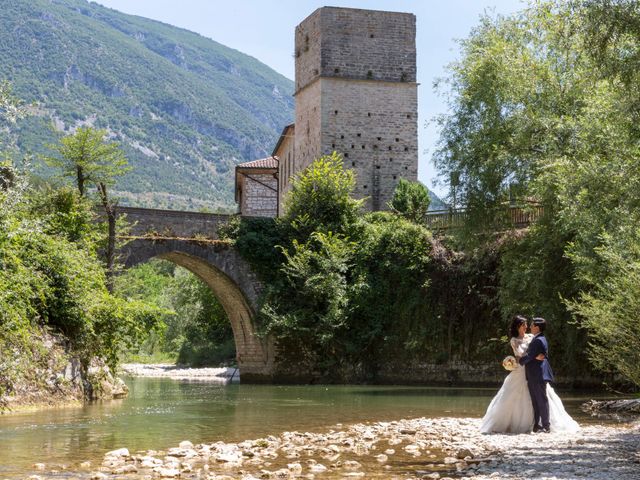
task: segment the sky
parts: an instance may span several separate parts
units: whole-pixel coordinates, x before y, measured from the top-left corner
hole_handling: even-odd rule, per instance
[[[443,96],[434,91],[433,82],[446,75],[446,66],[460,57],[457,40],[466,38],[483,13],[507,15],[525,8],[525,4],[520,0],[331,0],[323,1],[303,0],[96,0],[99,4],[127,13],[157,20],[195,32],[254,57],[290,79],[294,80],[294,27],[315,10],[323,6],[333,6],[405,12],[416,14],[417,73],[418,89],[419,179],[440,196],[447,196],[446,187],[434,183],[437,177],[431,158],[437,142],[438,132],[432,120],[437,115],[448,112]]]

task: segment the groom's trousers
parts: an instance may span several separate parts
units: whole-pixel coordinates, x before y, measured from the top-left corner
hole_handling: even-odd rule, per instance
[[[533,406],[534,414],[534,427],[541,427],[546,429],[550,429],[549,408],[549,404],[547,394],[547,382],[528,382],[528,386]]]

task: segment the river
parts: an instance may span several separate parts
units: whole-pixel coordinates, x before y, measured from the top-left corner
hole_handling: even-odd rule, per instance
[[[99,466],[105,452],[123,447],[133,451],[171,447],[186,439],[194,442],[235,441],[258,438],[284,431],[324,431],[337,423],[350,423],[418,417],[481,417],[496,389],[435,388],[394,386],[275,386],[234,384],[230,385],[152,378],[125,378],[131,394],[126,399],[94,403],[79,407],[68,407],[0,416],[0,478],[23,478],[34,473],[33,463],[45,463],[47,467],[61,470],[61,477],[65,477],[63,467],[73,471],[84,460]],[[568,412],[582,424],[595,421],[579,410],[579,404],[596,396],[588,393],[560,392]]]

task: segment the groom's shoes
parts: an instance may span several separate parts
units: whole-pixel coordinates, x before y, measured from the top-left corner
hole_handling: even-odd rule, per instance
[[[550,429],[549,428],[545,428],[537,425],[533,427],[533,433],[550,433]]]

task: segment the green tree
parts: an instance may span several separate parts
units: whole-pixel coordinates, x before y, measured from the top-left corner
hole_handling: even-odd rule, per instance
[[[19,98],[15,97],[12,92],[12,88],[10,83],[6,81],[0,81],[0,119],[5,121],[14,122],[18,119],[26,115],[26,108]]]
[[[565,350],[576,351],[587,348],[573,325],[574,320],[582,321],[592,339],[598,337],[598,328],[585,317],[589,306],[610,304],[613,312],[617,301],[601,284],[620,280],[625,271],[619,262],[612,262],[602,252],[606,247],[631,263],[636,261],[634,241],[640,203],[639,138],[638,122],[640,118],[637,64],[640,57],[640,11],[637,2],[570,2],[548,1],[532,3],[522,12],[511,17],[485,18],[462,44],[462,58],[450,67],[451,113],[440,118],[442,134],[435,161],[443,180],[459,178],[457,192],[468,211],[467,238],[471,243],[493,238],[477,234],[508,228],[505,205],[514,198],[524,204],[531,200],[544,204],[545,215],[526,235],[517,237],[502,260],[500,297],[504,317],[523,307],[532,313],[549,315],[556,329],[553,334],[566,339]],[[599,366],[603,350],[592,350],[593,363]],[[623,242],[608,242],[608,238],[627,239]],[[608,343],[612,356],[617,343]]]
[[[352,169],[344,169],[341,156],[334,151],[331,155],[320,157],[304,170],[296,175],[286,199],[283,220],[297,231],[300,239],[305,239],[314,231],[330,232],[346,234],[358,219],[363,200],[355,200],[351,196],[355,187],[355,175]]]
[[[114,180],[128,171],[127,161],[118,143],[108,141],[108,131],[86,127],[80,127],[73,133],[61,138],[59,145],[49,146],[56,152],[56,156],[50,156],[45,159],[50,166],[61,169],[65,176],[73,178],[81,196],[86,196],[87,184],[90,183],[97,186],[103,183],[107,185],[113,184]]]
[[[50,146],[58,155],[46,158],[47,164],[61,169],[64,175],[74,178],[81,197],[85,197],[87,184],[94,184],[106,216],[108,229],[106,251],[107,279],[107,286],[112,292],[115,263],[116,239],[116,210],[117,202],[109,194],[109,188],[115,184],[116,178],[123,175],[129,170],[128,163],[118,143],[108,141],[106,130],[99,130],[89,127],[81,127],[73,133],[62,138],[59,145]]]
[[[390,209],[411,221],[418,224],[424,224],[430,203],[430,197],[427,189],[421,182],[411,182],[401,177],[397,185],[392,199],[389,205]]]

